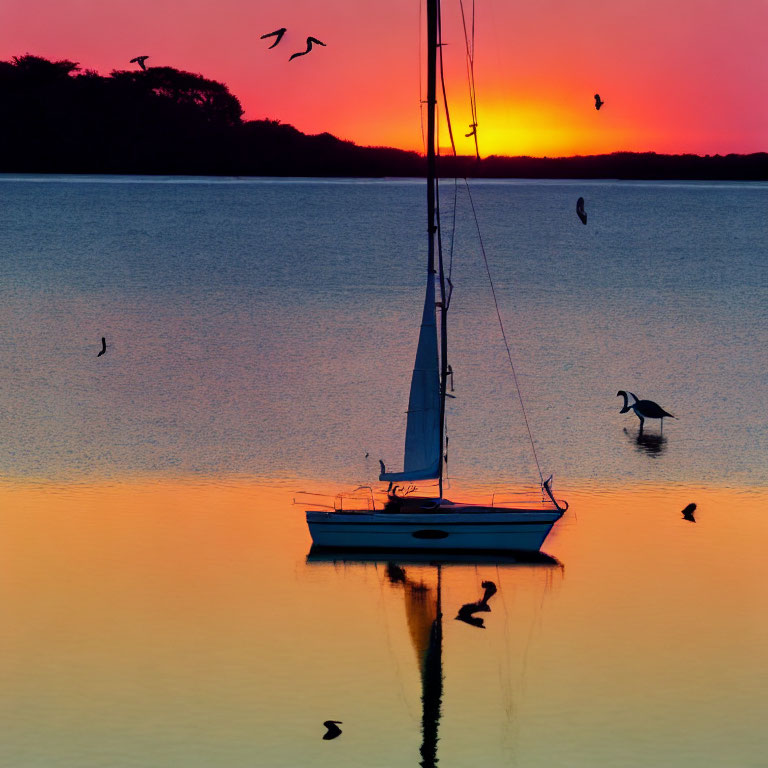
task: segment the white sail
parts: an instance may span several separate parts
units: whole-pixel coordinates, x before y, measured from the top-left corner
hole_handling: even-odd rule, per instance
[[[404,459],[404,468],[402,472],[381,472],[379,479],[383,481],[406,481],[438,478],[440,471],[441,450],[440,427],[440,386],[438,356],[434,275],[428,274],[426,293],[422,320],[415,362],[412,376],[407,419]]]

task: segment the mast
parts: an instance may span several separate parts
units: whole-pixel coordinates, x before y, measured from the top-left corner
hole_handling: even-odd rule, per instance
[[[403,471],[388,472],[383,462],[379,479],[390,483],[438,479],[442,499],[443,447],[446,371],[445,292],[442,258],[435,259],[440,250],[438,234],[439,218],[437,194],[436,155],[436,94],[437,48],[439,44],[439,0],[426,0],[428,21],[427,30],[428,65],[427,112],[428,117],[427,156],[427,217],[428,257],[426,287],[419,335],[410,388],[406,427]],[[441,341],[438,341],[437,322],[437,307],[441,307]],[[441,291],[440,300],[435,296],[438,271]]]
[[[427,92],[428,112],[427,135],[427,202],[428,246],[428,274],[432,277],[435,273],[435,237],[437,230],[436,130],[436,83],[438,38],[440,5],[438,0],[427,0]],[[443,454],[445,423],[445,410],[447,379],[447,326],[446,317],[447,309],[444,271],[443,267],[442,250],[438,249],[438,268],[440,287],[440,299],[439,306],[441,310],[440,339],[440,395],[439,438],[439,498],[443,496],[443,483],[444,461]]]
[[[427,214],[428,236],[428,270],[431,275],[435,274],[435,234],[437,229],[436,224],[436,163],[435,140],[436,106],[436,74],[437,52],[438,0],[427,0],[427,93],[428,113],[427,136]]]

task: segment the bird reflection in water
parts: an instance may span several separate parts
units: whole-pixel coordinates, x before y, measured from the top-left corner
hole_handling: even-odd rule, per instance
[[[487,601],[498,591],[493,581],[483,581],[481,585],[485,591],[483,597],[476,602],[465,604],[461,606],[455,619],[479,628],[485,628],[484,622],[483,618],[474,616],[475,613],[492,611]]]
[[[401,567],[392,562],[388,562],[386,568],[387,578],[391,584],[405,583],[407,578],[405,570]]]
[[[635,445],[638,451],[654,457],[660,455],[666,450],[667,444],[667,438],[660,434],[648,434],[641,431],[633,433],[624,428],[624,433]]]
[[[696,522],[694,515],[696,508],[696,503],[691,503],[686,506],[682,511],[682,517],[686,520],[692,522]]]
[[[341,735],[342,731],[338,726],[338,724],[342,724],[342,721],[327,720],[322,724],[326,727],[327,731],[323,736],[323,740],[331,740],[336,738]]]

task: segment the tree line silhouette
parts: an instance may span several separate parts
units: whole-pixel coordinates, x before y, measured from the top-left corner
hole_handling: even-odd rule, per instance
[[[417,153],[382,147],[362,147],[327,134],[307,135],[277,120],[243,120],[240,102],[224,84],[170,67],[150,67],[145,70],[115,70],[105,77],[68,60],[53,61],[29,54],[0,62],[0,172],[255,175],[298,176],[420,176],[426,174],[425,159]],[[607,155],[563,158],[489,157],[478,162],[472,157],[440,158],[441,176],[544,178],[723,179],[768,180],[768,154],[707,156],[620,152]]]

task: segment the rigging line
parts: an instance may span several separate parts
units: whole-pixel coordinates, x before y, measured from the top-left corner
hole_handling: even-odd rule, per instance
[[[477,95],[476,91],[474,67],[475,55],[475,4],[473,0],[472,11],[472,41],[471,48],[472,54],[470,64],[471,81],[472,85],[471,108],[473,118],[472,131],[472,135],[474,139],[477,160],[480,160],[479,148],[477,132],[478,123],[477,106]]]
[[[422,97],[422,75],[423,71],[422,64],[422,47],[421,43],[422,33],[422,3],[419,3],[419,20],[418,27],[419,31],[417,48],[418,48],[418,93],[420,117],[420,124],[423,149],[425,156],[427,152],[426,145],[426,138],[424,130],[424,101]]]
[[[448,473],[448,466],[447,462],[448,450],[448,439],[449,435],[448,430],[448,416],[446,411],[444,426],[445,443],[443,450],[443,455],[440,460],[443,462],[444,482],[450,483],[450,479]]]
[[[490,286],[498,320],[507,354],[531,447],[541,484],[543,484],[543,477],[521,392],[509,345],[507,339],[488,262],[480,227],[468,179],[464,175],[464,180],[477,231],[478,239]],[[473,70],[474,56],[474,0],[473,1],[472,36],[471,49],[468,35],[463,4],[463,0],[459,0],[465,37],[465,44],[470,77],[469,81],[471,109],[474,123],[476,123],[476,95],[474,89],[474,74]],[[446,119],[450,128],[450,120],[445,93],[444,76],[441,57],[441,77],[446,113]],[[452,143],[453,154],[456,158],[456,145]],[[476,124],[475,127],[475,143],[477,148]],[[479,150],[476,155],[479,161]]]
[[[449,259],[448,280],[449,284],[451,284],[454,249],[456,226],[456,213],[457,203],[458,179],[455,175],[454,180],[454,194],[452,218],[452,227],[450,249]]]
[[[475,45],[475,0],[472,1],[471,34],[471,45],[469,48],[470,55],[469,60],[471,65],[472,83],[473,95],[475,91],[474,76],[474,67]]]
[[[472,0],[472,57],[474,63],[475,43],[475,0]]]
[[[543,484],[543,476],[523,400],[522,394],[505,331],[485,249],[481,231],[468,179],[463,176],[476,227],[480,247],[489,282],[501,332],[522,412],[534,459],[540,479],[540,483]],[[442,47],[441,26],[438,22],[438,42],[440,53],[440,75],[446,119],[454,158],[458,157],[453,136],[445,86]],[[465,35],[468,62],[472,62],[472,77],[470,81],[471,103],[475,103],[473,68],[473,57],[470,53],[470,45],[467,33],[463,4],[463,0],[459,0]],[[474,48],[474,0],[473,0],[472,41],[472,51]],[[473,120],[476,124],[476,109],[472,107]],[[438,20],[440,17],[440,0],[438,0]],[[477,148],[477,137],[475,132],[475,143]],[[454,206],[454,227],[455,225],[455,204]],[[453,251],[453,238],[452,240],[451,258]],[[479,150],[476,155],[479,161]]]
[[[441,87],[446,120],[453,156],[457,155],[450,116],[447,97],[444,73],[443,46],[442,39],[442,22],[441,5],[440,0],[438,0],[438,43]],[[457,199],[458,179],[454,174],[454,198],[449,260],[448,279],[450,284],[452,273],[453,257],[456,226],[456,207]]]
[[[441,219],[440,202],[440,184],[439,175],[436,174],[435,183],[435,213],[438,255],[441,265],[443,252]],[[436,144],[437,142],[436,158],[440,158],[439,141],[439,124],[436,124]],[[452,245],[451,252],[452,254]]]
[[[464,10],[463,0],[459,0],[463,28],[465,41],[466,54],[467,64],[468,64],[472,61],[473,53],[470,48],[469,36],[467,31],[465,11]],[[471,81],[467,80],[469,84],[471,90]],[[468,74],[469,76],[469,69]]]
[[[456,151],[451,122],[449,115],[445,83],[444,73],[443,54],[441,10],[441,5],[440,0],[438,0],[437,5],[438,26],[437,33],[437,40],[439,55],[442,95],[443,93],[443,101],[446,114],[446,121],[451,145],[454,155],[456,155]]]
[[[472,8],[471,45],[470,42],[470,35],[468,34],[465,14],[463,0],[459,0],[465,41],[467,74],[470,102],[471,117],[472,121],[471,127],[472,131],[470,135],[474,136],[476,155],[477,160],[480,160],[477,132],[478,121],[477,116],[477,104],[474,73],[475,20],[475,5],[473,0]]]
[[[446,116],[446,122],[452,149],[455,156],[455,146],[447,101],[443,71],[442,38],[442,20],[441,1],[437,0],[436,4],[437,18],[437,46],[439,54],[439,59],[443,100]],[[440,210],[440,179],[439,172],[435,173],[435,210],[437,230],[438,257],[442,269],[443,259],[442,232]],[[440,152],[440,124],[437,98],[434,106],[435,112],[436,170],[437,172],[437,158],[441,157]],[[455,231],[455,210],[454,212],[454,231],[451,238],[451,264],[453,251],[453,235]],[[444,295],[442,299],[446,305],[440,310],[444,313],[447,309],[447,300]],[[444,381],[443,386],[447,386]]]
[[[447,429],[446,393],[447,387],[447,343],[445,333],[446,316],[452,290],[449,274],[448,281],[449,288],[447,294],[445,284],[440,207],[440,179],[437,161],[440,157],[440,124],[437,98],[435,98],[435,138],[436,144],[435,171],[435,206],[440,282],[441,306],[441,342],[440,346],[441,390],[441,438],[439,464],[440,470],[439,490],[442,497],[445,482],[449,484],[446,459],[448,442]],[[453,138],[444,81],[442,55],[441,12],[441,1],[436,0],[437,20],[437,46],[440,53],[440,71],[447,125],[452,148],[455,156],[455,146]],[[453,253],[453,241],[455,233],[455,203],[454,205],[454,228],[451,238],[451,269]]]
[[[463,0],[459,0],[466,52],[466,59],[468,86],[470,97],[470,108],[472,108],[472,85],[470,63],[472,59],[472,55],[470,51],[470,46],[466,23],[465,13],[463,4]]]
[[[488,278],[499,324],[511,369],[521,408],[533,455],[542,485],[543,477],[527,415],[523,401],[522,394],[504,327],[484,245],[477,215],[469,183],[465,180],[468,196],[476,226],[480,247]]]

